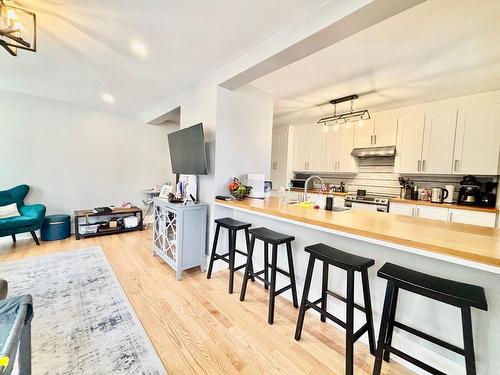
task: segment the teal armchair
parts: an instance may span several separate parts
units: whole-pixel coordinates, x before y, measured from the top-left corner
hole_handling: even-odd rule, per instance
[[[36,244],[41,245],[35,231],[41,228],[45,216],[46,208],[43,204],[24,205],[24,199],[29,191],[29,185],[20,185],[11,189],[3,191],[0,191],[0,206],[16,203],[21,216],[3,219],[0,219],[0,237],[11,236],[14,242],[16,241],[16,234],[30,232]]]

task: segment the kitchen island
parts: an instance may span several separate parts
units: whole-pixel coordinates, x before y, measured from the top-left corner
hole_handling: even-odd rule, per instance
[[[381,213],[360,211],[347,211],[339,212],[303,208],[296,205],[280,204],[277,198],[263,200],[248,200],[230,202],[216,201],[216,217],[228,216],[251,223],[254,227],[264,226],[282,233],[294,235],[296,239],[293,244],[294,260],[299,294],[302,290],[308,257],[303,250],[305,246],[321,242],[348,252],[374,259],[376,263],[370,270],[370,284],[374,309],[374,321],[379,324],[386,282],[376,277],[376,270],[388,261],[423,272],[484,287],[490,311],[473,310],[473,320],[478,374],[500,374],[500,356],[496,348],[500,338],[500,229],[445,222],[426,219]],[[462,347],[460,311],[453,307],[418,296],[402,293],[397,315],[400,320],[444,339]],[[406,333],[395,330],[394,345],[403,347],[425,362],[432,364],[446,373],[455,374],[464,373],[463,358]],[[343,294],[345,287],[345,274],[339,270],[331,271],[329,288]],[[319,266],[317,266],[311,288],[312,297],[320,294],[321,286]],[[343,304],[330,300],[328,309],[342,317],[345,309]],[[254,253],[256,269],[262,268],[263,250],[257,246]],[[365,322],[362,315],[355,315],[355,322],[358,327]],[[280,254],[278,261],[286,265],[285,254]],[[241,238],[238,247],[245,248]],[[356,301],[362,301],[361,295],[356,295]],[[362,290],[357,286],[356,291]]]

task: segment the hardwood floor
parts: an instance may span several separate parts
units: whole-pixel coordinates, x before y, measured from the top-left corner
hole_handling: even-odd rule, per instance
[[[7,242],[0,244],[0,278],[1,274],[1,261],[10,260],[98,245],[102,248],[169,374],[344,374],[344,331],[330,324],[321,323],[318,318],[306,317],[301,342],[294,341],[294,334],[297,311],[287,300],[278,297],[274,326],[267,325],[267,293],[261,286],[249,285],[245,302],[238,301],[241,279],[239,275],[235,277],[235,292],[231,296],[227,292],[227,272],[223,271],[213,274],[211,281],[197,268],[184,273],[183,280],[177,283],[173,270],[151,254],[151,233],[146,231],[78,240],[73,238],[61,241],[45,242],[37,247],[32,240],[19,240],[15,246]],[[355,374],[371,374],[373,359],[364,343],[357,343],[355,347]],[[384,363],[384,374],[414,374],[391,360],[390,364]]]

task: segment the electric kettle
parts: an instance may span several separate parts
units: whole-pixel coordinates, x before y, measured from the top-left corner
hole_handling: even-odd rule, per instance
[[[436,203],[443,203],[444,199],[446,199],[447,198],[449,193],[448,190],[440,187],[433,187],[431,190],[431,202]]]

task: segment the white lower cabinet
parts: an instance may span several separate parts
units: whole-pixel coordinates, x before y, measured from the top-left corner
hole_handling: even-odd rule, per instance
[[[454,209],[449,209],[449,219],[451,222],[455,222],[467,224],[478,225],[490,227],[495,227],[496,223],[496,214],[494,213],[482,212],[466,210]]]
[[[456,209],[449,209],[444,207],[426,206],[402,203],[390,203],[389,210],[390,213],[395,214],[418,217],[436,220],[446,221],[490,227],[495,227],[497,218],[495,213]]]
[[[415,206],[415,205],[404,204],[398,203],[390,203],[389,208],[389,213],[408,216],[414,216]]]
[[[447,208],[420,206],[416,205],[416,216],[418,217],[437,220],[448,221],[448,208]]]

